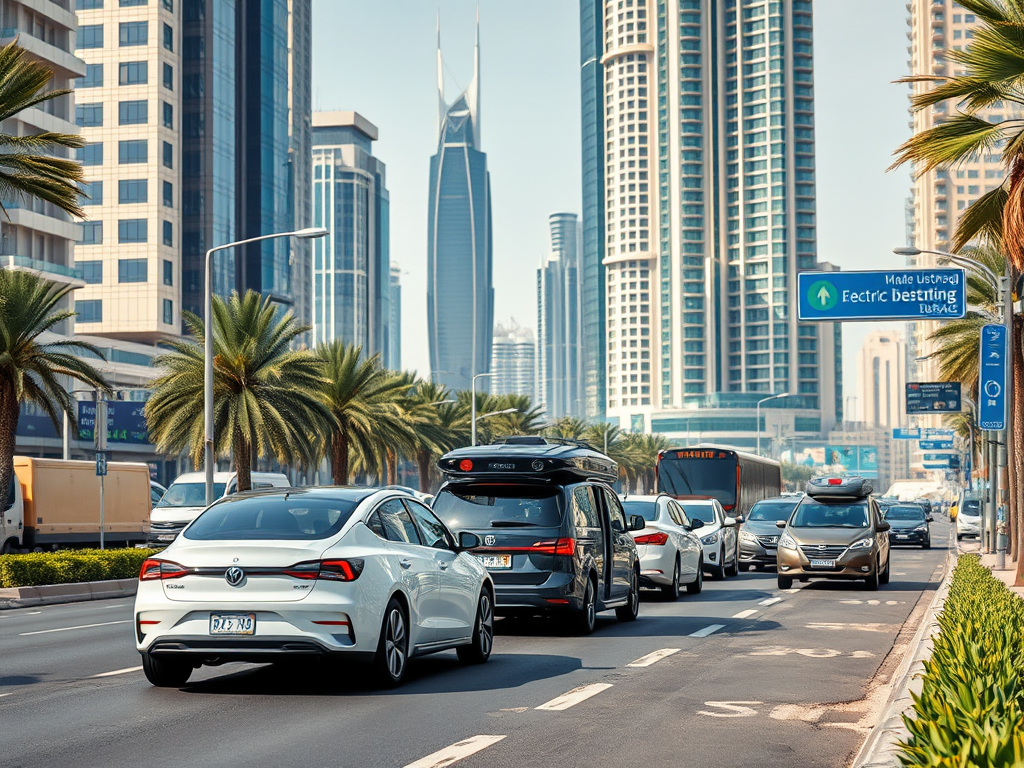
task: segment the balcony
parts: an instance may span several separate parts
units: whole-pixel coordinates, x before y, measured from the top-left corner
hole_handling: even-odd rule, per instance
[[[84,287],[85,285],[81,270],[58,264],[36,260],[25,256],[11,254],[0,256],[0,264],[1,268],[30,272],[53,282],[78,287]]]
[[[18,44],[33,56],[54,68],[61,70],[69,78],[85,77],[85,63],[74,55],[16,28],[1,28],[0,33],[0,45],[6,45],[17,39]]]

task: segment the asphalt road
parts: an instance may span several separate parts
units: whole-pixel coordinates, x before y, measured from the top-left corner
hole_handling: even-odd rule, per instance
[[[321,766],[333,768],[451,765],[460,754],[459,766],[497,768],[610,765],[735,768],[777,764],[837,768],[847,764],[875,720],[883,683],[895,668],[913,627],[903,627],[920,601],[922,610],[939,582],[949,525],[933,523],[933,550],[894,549],[891,584],[873,593],[843,582],[814,582],[779,592],[773,572],[751,572],[720,582],[705,581],[705,592],[669,604],[645,592],[639,621],[623,625],[606,613],[592,637],[569,637],[545,620],[500,620],[492,660],[480,667],[462,667],[452,652],[416,660],[404,686],[396,691],[376,691],[363,676],[320,668],[234,665],[198,670],[183,690],[152,688],[145,680],[132,642],[131,601],[119,600],[0,611],[0,765],[5,766],[189,766]]]

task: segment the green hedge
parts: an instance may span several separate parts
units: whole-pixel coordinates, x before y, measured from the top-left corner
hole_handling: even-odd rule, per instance
[[[143,561],[158,550],[142,549],[112,549],[108,550],[84,549],[60,551],[52,553],[37,553],[0,556],[0,588],[62,584],[116,579],[137,578]]]
[[[935,768],[1008,768],[1024,765],[1024,601],[997,579],[973,556],[962,556],[954,571],[949,594],[938,619],[940,633],[935,637],[933,654],[925,664],[922,692],[914,697],[913,716],[903,716],[911,737],[900,745],[902,765]]]

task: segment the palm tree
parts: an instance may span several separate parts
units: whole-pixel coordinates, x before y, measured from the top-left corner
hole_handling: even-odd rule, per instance
[[[49,132],[26,136],[17,136],[0,132],[0,209],[6,214],[5,204],[18,199],[38,199],[51,203],[72,216],[81,217],[83,213],[79,203],[81,191],[78,185],[83,177],[81,163],[52,155],[55,150],[81,148],[85,143],[81,136]],[[53,77],[53,72],[43,64],[29,58],[24,49],[12,42],[0,49],[0,123],[27,109],[70,93],[69,89],[45,90]]]
[[[409,429],[404,419],[403,401],[412,386],[408,377],[390,372],[381,365],[379,354],[363,360],[362,347],[333,341],[317,347],[316,356],[326,363],[320,397],[334,419],[329,435],[332,482],[336,485],[347,485],[350,477],[350,456],[353,450],[359,454],[361,462],[366,465],[373,461],[372,457],[381,455],[381,446],[388,445],[396,448],[409,439]]]
[[[468,442],[468,431],[469,413],[465,405],[451,397],[451,393],[445,386],[427,381],[417,380],[409,397],[406,408],[411,417],[417,419],[415,457],[419,472],[419,483],[421,492],[429,492],[431,484],[431,465],[433,460],[445,452]]]
[[[43,410],[60,430],[59,411],[65,413],[73,426],[77,426],[74,402],[58,377],[74,379],[101,391],[109,391],[109,387],[100,372],[73,353],[80,350],[101,359],[105,359],[97,348],[83,341],[60,337],[51,341],[43,336],[54,327],[74,316],[74,312],[58,309],[58,305],[72,290],[71,286],[60,286],[26,271],[0,269],[0,488],[9,488],[12,479],[16,434],[22,403],[33,403]]]
[[[621,438],[622,434],[621,430],[618,426],[604,422],[598,422],[587,427],[582,435],[582,439],[597,450],[604,451],[612,458],[616,458],[613,454],[616,444]]]
[[[588,427],[586,422],[576,418],[570,417],[564,417],[554,421],[556,422],[544,429],[543,433],[547,436],[572,440],[581,440]]]
[[[282,315],[269,299],[249,290],[243,297],[234,292],[228,300],[213,296],[214,408],[215,451],[219,454],[233,453],[239,491],[250,489],[252,459],[271,455],[283,464],[310,464],[316,460],[314,435],[324,432],[332,422],[331,414],[318,397],[323,379],[323,364],[307,350],[292,350],[290,345],[310,328],[298,323],[290,312]],[[171,351],[156,358],[153,365],[162,371],[153,384],[153,394],[144,408],[151,435],[161,452],[172,453],[188,450],[196,467],[202,463],[204,447],[204,321],[188,311],[183,314],[191,339],[166,342]]]

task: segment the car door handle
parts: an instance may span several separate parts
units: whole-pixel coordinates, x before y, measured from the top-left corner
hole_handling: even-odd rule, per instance
[[[404,569],[409,569],[412,565],[412,561],[408,559],[404,559],[399,562],[400,566]]]

